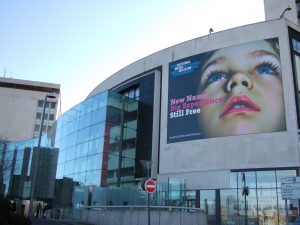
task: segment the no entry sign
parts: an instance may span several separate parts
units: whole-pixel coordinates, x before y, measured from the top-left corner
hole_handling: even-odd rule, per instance
[[[151,193],[155,192],[156,190],[156,182],[154,180],[150,179],[149,179],[145,181],[144,188],[146,192]]]

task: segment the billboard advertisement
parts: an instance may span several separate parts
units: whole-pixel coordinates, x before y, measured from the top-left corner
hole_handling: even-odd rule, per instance
[[[169,63],[168,119],[167,143],[191,140],[247,134],[286,131],[286,126],[284,102],[279,44],[278,38],[272,38],[219,49],[192,56]]]

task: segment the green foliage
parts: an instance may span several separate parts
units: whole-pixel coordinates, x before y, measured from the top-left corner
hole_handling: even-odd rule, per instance
[[[25,218],[24,216],[18,215],[16,213],[12,212],[12,209],[10,200],[7,198],[0,198],[0,220],[2,225],[30,225],[32,224],[29,218]]]

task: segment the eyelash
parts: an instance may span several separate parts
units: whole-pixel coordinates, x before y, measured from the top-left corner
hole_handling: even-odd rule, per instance
[[[264,61],[266,62],[263,62],[254,68],[254,69],[256,73],[258,68],[259,69],[263,67],[266,67],[272,70],[272,72],[271,73],[267,73],[273,75],[278,75],[280,71],[279,68],[279,66],[275,64],[274,63],[269,61]]]
[[[261,69],[264,67],[271,70],[271,72],[265,74],[278,75],[280,71],[279,68],[279,66],[275,64],[274,63],[269,61],[266,61],[261,63],[254,68],[255,74],[259,74],[263,75],[263,73],[256,70]],[[211,79],[215,76],[219,75],[223,78],[227,79],[231,77],[231,72],[227,72],[220,70],[212,70],[207,76],[204,82],[204,87],[206,87],[212,83],[216,81],[212,80]]]
[[[207,76],[205,80],[204,85],[205,87],[214,82],[215,81],[211,81],[209,80],[213,78],[213,76],[220,75],[224,78],[227,79],[229,76],[229,74],[221,70],[213,70],[215,71],[211,71]]]

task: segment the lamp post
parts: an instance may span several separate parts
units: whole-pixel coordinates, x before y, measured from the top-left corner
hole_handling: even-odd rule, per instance
[[[291,7],[289,5],[283,12],[280,17],[281,19],[284,18],[284,15],[286,11],[290,11],[291,9]]]
[[[31,162],[33,166],[32,167],[32,176],[30,192],[29,213],[28,211],[28,214],[29,218],[32,218],[32,212],[34,196],[36,182],[37,170],[38,161],[40,148],[41,148],[41,143],[43,127],[44,120],[45,116],[45,112],[46,106],[47,98],[51,99],[55,99],[56,97],[54,93],[48,93],[45,97],[43,106],[43,110],[42,115],[40,128],[38,142],[37,150],[38,152],[36,154],[35,161],[33,161],[34,155],[34,151],[32,155],[32,160]]]

